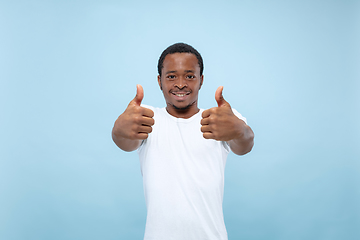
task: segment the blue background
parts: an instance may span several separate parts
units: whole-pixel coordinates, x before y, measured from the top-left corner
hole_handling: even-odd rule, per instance
[[[194,46],[204,57],[204,85],[200,92],[199,105],[203,109],[216,106],[214,96],[217,86],[224,85],[224,98],[245,117],[255,133],[255,147],[250,154],[240,157],[230,153],[227,164],[225,183],[224,214],[230,240],[242,239],[253,240],[311,240],[360,239],[360,5],[358,1],[144,1],[10,1],[0,0],[0,240],[38,239],[143,239],[146,213],[140,169],[137,154],[121,152],[111,140],[111,130],[114,122],[135,95],[136,84],[143,85],[145,96],[143,103],[160,107],[164,106],[163,96],[157,84],[157,61],[163,49],[176,42],[185,42]]]

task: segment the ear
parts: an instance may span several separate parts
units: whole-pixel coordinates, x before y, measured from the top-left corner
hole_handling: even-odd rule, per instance
[[[159,74],[157,77],[159,86],[162,91],[162,89],[161,78]]]
[[[200,83],[199,90],[200,90],[203,83],[204,75],[201,75],[200,79]]]

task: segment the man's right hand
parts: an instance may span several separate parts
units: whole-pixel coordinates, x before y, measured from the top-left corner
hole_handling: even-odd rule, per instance
[[[152,127],[154,124],[154,118],[153,120],[154,113],[152,110],[140,106],[144,95],[143,89],[141,85],[137,85],[137,92],[135,98],[131,101],[126,109],[118,118],[115,122],[112,132],[113,139],[117,146],[126,151],[132,151],[138,148],[141,143],[141,140],[148,138],[148,134],[152,132]]]

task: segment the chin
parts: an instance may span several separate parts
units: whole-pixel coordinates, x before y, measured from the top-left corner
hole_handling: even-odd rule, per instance
[[[189,109],[191,105],[184,106],[180,106],[172,105],[175,109],[180,110],[185,110]]]
[[[192,105],[192,104],[180,102],[181,103],[171,103],[167,104],[169,105],[173,108],[177,110],[185,110],[189,109]]]

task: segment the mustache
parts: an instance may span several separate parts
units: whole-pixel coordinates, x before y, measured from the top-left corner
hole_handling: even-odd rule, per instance
[[[168,92],[173,93],[183,93],[187,94],[193,92],[190,90],[182,89],[184,90],[171,90]]]

